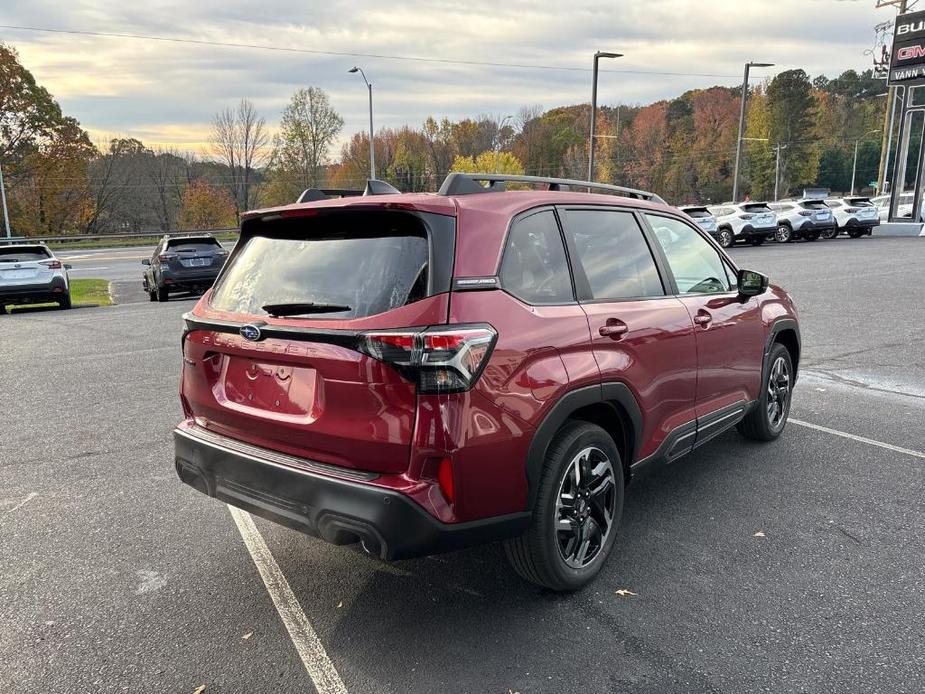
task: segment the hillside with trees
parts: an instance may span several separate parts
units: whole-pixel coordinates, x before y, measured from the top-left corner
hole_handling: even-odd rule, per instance
[[[151,147],[134,138],[117,138],[96,146],[76,120],[64,114],[52,95],[37,83],[12,47],[0,44],[0,163],[5,174],[13,235],[36,236],[154,231],[234,225],[246,209],[292,202],[305,187],[363,187],[369,170],[369,135],[364,131],[342,139],[343,120],[325,92],[315,86],[296,91],[279,117],[276,132],[248,99],[219,110],[212,121],[208,147],[197,153]],[[885,105],[884,84],[867,72],[846,71],[834,80],[790,69],[750,90],[740,191],[755,199],[773,196],[776,170],[775,148],[780,147],[780,195],[798,194],[805,185],[848,191],[856,140],[858,144],[858,188],[877,178],[881,142],[879,136]],[[731,194],[740,98],[739,89],[716,86],[688,91],[675,98],[652,103],[602,106],[597,119],[596,178],[601,181],[653,190],[674,204],[728,200]],[[419,126],[380,129],[375,136],[377,175],[404,191],[434,191],[449,171],[471,170],[585,178],[588,162],[589,104],[553,106],[524,106],[512,120],[484,115],[454,121],[429,115]]]

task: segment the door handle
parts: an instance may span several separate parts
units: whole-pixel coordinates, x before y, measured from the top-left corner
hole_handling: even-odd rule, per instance
[[[701,308],[693,318],[693,322],[698,325],[705,328],[711,323],[712,317],[710,313],[702,309]]]
[[[629,330],[628,326],[622,321],[612,318],[607,320],[605,324],[599,328],[599,334],[603,337],[609,337],[614,340],[617,340],[623,337]]]

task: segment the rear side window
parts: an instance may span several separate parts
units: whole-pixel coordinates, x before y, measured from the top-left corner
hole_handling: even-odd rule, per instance
[[[382,313],[425,298],[429,295],[429,239],[423,224],[412,215],[362,214],[334,214],[329,216],[302,218],[267,224],[266,232],[248,238],[232,257],[212,294],[211,305],[217,310],[260,315],[270,314],[263,307],[314,304],[318,310],[290,311],[289,315],[340,319],[359,318]]]
[[[558,223],[552,211],[543,211],[515,221],[509,233],[501,268],[501,286],[509,293],[529,304],[554,304],[574,301],[569,271]]]
[[[664,291],[652,253],[634,216],[627,212],[600,210],[568,210],[565,220],[565,229],[588,283],[592,300],[613,300],[664,295]]]
[[[215,238],[207,239],[199,238],[194,240],[176,239],[172,239],[168,240],[166,247],[175,252],[194,252],[213,251],[221,248],[219,243]]]
[[[50,253],[42,246],[0,246],[0,262],[19,262],[40,261],[51,257]]]
[[[851,206],[856,207],[872,207],[873,205],[869,200],[869,199],[864,198],[860,199],[849,199],[848,201]],[[912,196],[910,196],[908,202],[912,203]]]

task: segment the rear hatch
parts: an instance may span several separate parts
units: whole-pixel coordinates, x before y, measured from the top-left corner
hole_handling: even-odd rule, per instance
[[[446,324],[455,237],[455,218],[427,212],[347,208],[298,210],[245,221],[240,240],[213,289],[188,316],[181,390],[186,411],[200,426],[226,436],[315,461],[373,472],[400,472],[407,469],[417,406],[417,385],[400,364],[406,340],[413,345],[407,329]]]
[[[777,215],[764,203],[742,203],[739,208],[747,215],[751,215],[750,217],[746,217],[754,228],[776,227],[777,223]]]
[[[54,259],[45,247],[38,245],[21,245],[17,246],[0,246],[0,287],[11,287],[23,285],[50,284],[54,275],[53,270],[61,267],[60,262]]]
[[[799,203],[803,210],[809,214],[803,216],[809,216],[814,223],[826,224],[832,222],[833,218],[831,210],[822,200],[807,200]]]
[[[161,262],[167,266],[174,275],[199,275],[216,274],[222,267],[228,252],[224,250],[216,239],[212,237],[169,238],[166,248],[160,257]]]
[[[848,212],[854,214],[859,220],[866,220],[879,219],[879,212],[868,197],[852,197],[844,199],[848,206]],[[911,207],[909,214],[911,217]]]

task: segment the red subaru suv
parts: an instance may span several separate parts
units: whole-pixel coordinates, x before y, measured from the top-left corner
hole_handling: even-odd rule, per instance
[[[343,197],[252,212],[245,216],[239,241],[214,286],[185,317],[181,396],[185,418],[175,430],[175,461],[179,479],[210,496],[335,544],[356,544],[384,560],[403,559],[499,540],[520,576],[553,590],[576,590],[596,576],[614,545],[628,482],[645,471],[674,461],[733,426],[750,439],[773,440],[784,430],[801,352],[796,310],[787,294],[758,273],[741,269],[687,217],[651,193],[585,182],[498,175],[450,174],[437,194],[392,194]]]

